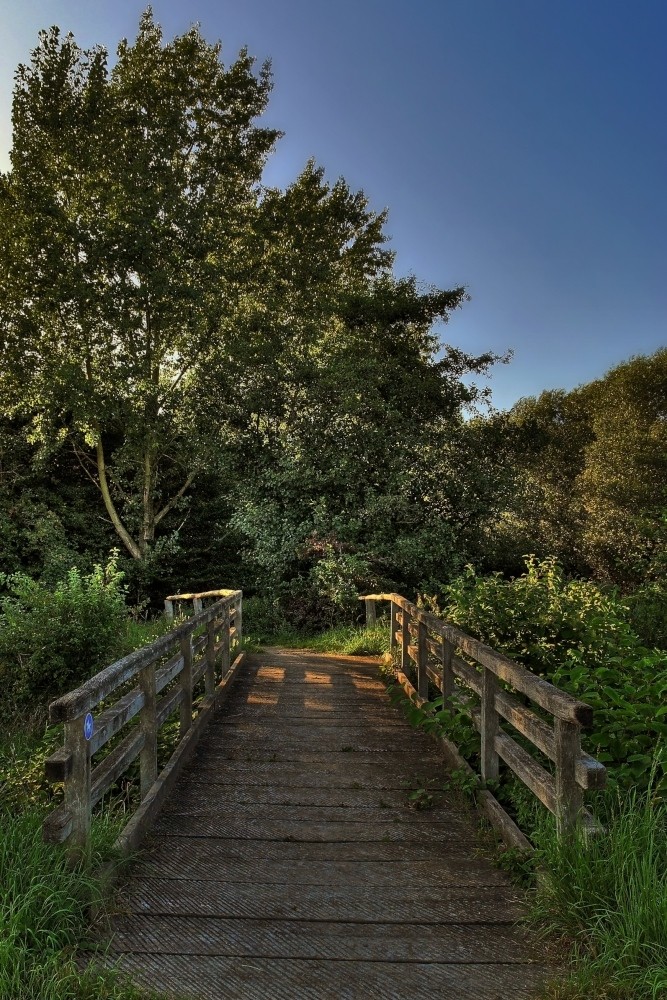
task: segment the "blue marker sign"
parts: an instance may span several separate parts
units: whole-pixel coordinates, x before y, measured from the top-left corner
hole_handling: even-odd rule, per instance
[[[84,722],[84,735],[86,740],[89,741],[92,737],[94,729],[94,722],[92,714],[88,713],[85,717]]]

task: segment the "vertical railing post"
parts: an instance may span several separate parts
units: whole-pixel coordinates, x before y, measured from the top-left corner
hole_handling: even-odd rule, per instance
[[[427,636],[427,626],[422,622],[418,620],[417,629],[417,686],[419,697],[428,700],[428,684],[427,663],[428,659]]]
[[[222,644],[221,651],[221,666],[222,678],[224,679],[229,671],[230,667],[230,613],[229,604],[226,604],[222,614],[221,631],[221,640]]]
[[[567,835],[574,830],[580,812],[583,806],[583,793],[576,780],[575,773],[576,762],[581,752],[581,731],[578,723],[555,718],[556,813],[558,835]]]
[[[499,726],[499,721],[495,703],[495,698],[498,687],[498,680],[495,674],[489,669],[484,666],[482,678],[481,715],[481,773],[484,781],[494,781],[498,779],[499,773],[499,758],[495,748],[495,741]]]
[[[367,629],[375,626],[376,622],[376,605],[375,601],[366,599],[365,602],[365,620]]]
[[[215,631],[216,629],[215,620],[211,619],[207,624],[206,655],[205,688],[206,696],[213,696],[215,689]]]
[[[194,615],[195,615],[201,612],[203,607],[202,603],[202,599],[196,596],[193,600],[193,611]]]
[[[139,686],[143,695],[144,703],[140,715],[139,723],[143,738],[143,744],[140,754],[140,797],[143,802],[157,778],[157,703],[155,662],[153,661],[139,671]]]
[[[410,643],[410,614],[405,608],[401,608],[401,633],[402,637],[401,650],[401,670],[407,676],[408,667],[410,661],[408,647]]]
[[[164,602],[164,610],[165,616],[168,620],[173,621],[174,617],[174,605],[173,601],[166,599]]]
[[[441,691],[443,698],[443,709],[453,710],[453,702],[455,690],[454,675],[452,667],[453,647],[452,643],[443,636],[441,639]]]
[[[182,695],[180,706],[180,737],[183,738],[191,726],[192,720],[192,634],[181,637],[181,654],[183,658],[183,666],[180,676],[180,684]]]
[[[87,855],[91,820],[91,767],[90,744],[85,734],[85,714],[64,723],[64,742],[66,749],[71,753],[72,769],[66,781],[64,791],[64,802],[72,817],[72,829],[68,842],[69,859],[75,863]]]
[[[391,600],[390,607],[390,649],[392,653],[397,646],[396,632],[397,628],[397,605]]]
[[[235,602],[235,615],[236,639],[237,646],[241,645],[243,634],[242,609],[242,595],[241,593]]]

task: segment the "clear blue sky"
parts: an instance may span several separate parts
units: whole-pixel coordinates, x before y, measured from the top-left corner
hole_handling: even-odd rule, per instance
[[[154,14],[170,36],[198,19],[208,40],[221,39],[228,61],[244,43],[260,59],[272,57],[275,86],[268,120],[286,132],[266,177],[272,183],[286,184],[312,155],[333,179],[340,175],[366,192],[375,208],[389,208],[389,231],[397,257],[397,270],[444,287],[465,283],[473,299],[451,320],[445,338],[469,351],[515,349],[512,364],[495,368],[492,381],[496,406],[506,407],[519,397],[550,387],[568,388],[595,377],[633,353],[647,353],[667,344],[667,0],[484,0],[260,0],[156,0]],[[13,70],[34,45],[38,29],[54,23],[73,31],[82,46],[101,41],[113,52],[120,36],[134,37],[143,3],[132,0],[69,2],[62,0],[0,0],[0,169],[6,169],[11,141],[10,106]]]

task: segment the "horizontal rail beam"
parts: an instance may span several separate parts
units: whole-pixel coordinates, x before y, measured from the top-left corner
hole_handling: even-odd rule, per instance
[[[363,595],[362,600],[384,600],[393,602],[414,618],[470,656],[497,676],[534,701],[544,709],[562,720],[574,722],[585,728],[592,727],[593,711],[591,707],[559,689],[549,682],[532,673],[526,668],[478,640],[474,639],[458,628],[421,609],[400,595],[391,594]]]
[[[158,660],[170,652],[175,643],[192,634],[196,629],[217,617],[224,609],[235,601],[239,592],[233,592],[142,649],[133,652],[117,661],[95,675],[78,688],[51,703],[49,707],[49,716],[51,723],[71,721],[84,715],[112,693],[119,686],[135,677],[141,669]]]

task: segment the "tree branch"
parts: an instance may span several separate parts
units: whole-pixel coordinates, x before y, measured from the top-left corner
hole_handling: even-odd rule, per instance
[[[196,474],[194,472],[189,475],[184,484],[179,490],[168,502],[156,516],[154,520],[154,524],[157,525],[183,495],[192,483]]]
[[[131,537],[121,520],[115,508],[110,494],[106,472],[105,460],[101,437],[98,436],[96,444],[97,465],[99,478],[99,484],[107,511],[115,529],[127,549],[134,559],[141,560],[142,554],[138,546]]]

